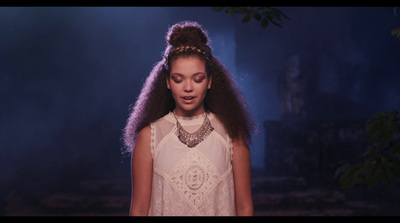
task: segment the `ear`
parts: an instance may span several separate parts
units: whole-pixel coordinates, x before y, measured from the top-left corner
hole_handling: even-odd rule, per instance
[[[211,87],[212,81],[212,75],[211,75],[208,81],[208,89],[212,88]]]
[[[167,75],[166,80],[166,84],[168,89],[171,89],[169,77]]]

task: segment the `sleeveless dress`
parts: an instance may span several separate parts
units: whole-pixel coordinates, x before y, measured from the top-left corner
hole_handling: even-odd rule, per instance
[[[214,129],[204,140],[194,147],[190,148],[181,142],[175,133],[177,129],[175,116],[171,112],[158,120],[150,124],[151,130],[151,151],[153,158],[153,170],[151,200],[149,212],[149,216],[236,216],[234,188],[232,168],[232,142],[222,124],[213,113],[208,113],[208,117]],[[190,118],[177,117],[180,123],[185,130],[191,133],[196,131],[203,124],[205,113],[204,114]]]

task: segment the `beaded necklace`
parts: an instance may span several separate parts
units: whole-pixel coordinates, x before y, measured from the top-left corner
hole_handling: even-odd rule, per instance
[[[173,114],[177,122],[176,124],[177,126],[177,130],[175,133],[178,137],[179,140],[184,144],[190,148],[194,147],[204,140],[214,129],[211,124],[208,118],[206,112],[205,117],[203,123],[199,129],[196,132],[192,133],[187,132],[182,126],[178,120],[178,119],[175,114],[175,111],[173,111]]]

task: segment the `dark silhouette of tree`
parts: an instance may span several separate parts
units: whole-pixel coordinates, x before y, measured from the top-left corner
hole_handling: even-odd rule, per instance
[[[267,28],[271,22],[275,26],[281,27],[282,26],[278,23],[282,21],[282,18],[289,19],[291,19],[281,11],[275,8],[269,7],[213,7],[213,11],[218,12],[222,11],[224,8],[227,15],[240,14],[244,16],[242,19],[242,23],[247,23],[253,18],[258,21],[260,22],[260,24],[263,28]]]
[[[393,110],[388,113],[384,112],[375,114],[373,119],[368,120],[366,126],[366,139],[370,144],[363,156],[366,160],[362,163],[352,164],[346,164],[339,167],[335,173],[335,177],[339,179],[340,186],[344,189],[352,187],[357,183],[367,187],[375,187],[380,181],[388,184],[393,182],[396,177],[400,177],[400,144],[398,139],[400,135],[400,118],[397,118],[398,112]],[[242,23],[248,23],[253,18],[259,22],[262,28],[267,28],[270,23],[276,26],[281,27],[280,23],[282,18],[291,19],[281,11],[275,8],[269,7],[213,7],[213,11],[219,12],[225,9],[226,15],[243,14]],[[400,40],[400,27],[391,30],[391,34]],[[393,13],[397,17],[397,7],[393,7]]]

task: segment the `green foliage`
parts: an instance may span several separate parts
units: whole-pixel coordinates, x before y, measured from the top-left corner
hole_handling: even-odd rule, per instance
[[[391,31],[392,35],[398,38],[399,40],[400,38],[400,27],[398,28],[396,28]]]
[[[281,11],[275,8],[267,7],[213,7],[212,10],[216,12],[219,12],[225,9],[225,12],[227,15],[240,14],[244,15],[242,19],[242,23],[247,23],[253,18],[259,22],[264,29],[268,27],[270,23],[274,24],[276,26],[281,28],[280,22],[281,22],[283,18],[290,20],[291,19]],[[400,41],[400,27],[391,30],[391,35],[397,37]],[[393,12],[396,17],[397,7],[393,7]],[[382,7],[385,8],[387,7]]]
[[[398,38],[400,41],[400,27],[396,28],[395,28],[391,30],[392,37],[393,36],[394,36]],[[397,11],[398,7],[393,7],[393,12],[396,17],[397,15]],[[382,8],[386,8],[388,7],[384,7]]]
[[[391,31],[392,35],[398,38],[399,40],[400,38],[400,27],[396,28]],[[394,10],[394,15],[397,16],[397,8],[399,7],[394,7],[393,12]]]
[[[335,173],[336,178],[340,176],[339,183],[343,189],[352,187],[357,183],[366,187],[375,187],[379,182],[383,182],[387,184],[392,183],[395,177],[400,177],[400,143],[395,141],[394,136],[398,136],[400,132],[400,119],[397,118],[398,112],[393,110],[388,114],[384,112],[375,114],[375,119],[368,120],[366,126],[366,138],[371,144],[363,155],[366,159],[364,163],[354,164],[355,165],[347,164],[342,166],[337,169]]]
[[[222,11],[224,8],[227,15],[240,14],[245,15],[242,19],[242,23],[247,23],[253,18],[259,22],[263,28],[267,28],[270,23],[281,28],[281,25],[278,23],[282,21],[282,18],[291,19],[279,10],[275,8],[267,7],[213,7],[213,11],[218,12]]]

